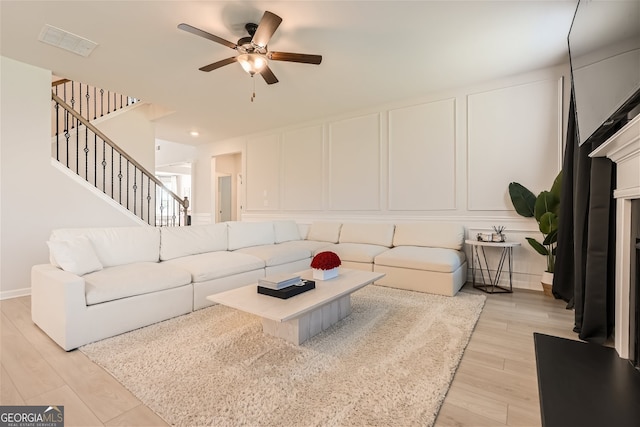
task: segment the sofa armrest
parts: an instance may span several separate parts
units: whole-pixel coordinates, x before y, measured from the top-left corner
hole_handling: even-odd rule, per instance
[[[32,267],[31,276],[31,310],[33,322],[37,325],[58,344],[66,350],[76,348],[68,343],[68,337],[73,335],[70,331],[85,327],[81,319],[81,311],[86,310],[85,283],[83,278],[72,273],[64,271],[50,264],[41,264]]]

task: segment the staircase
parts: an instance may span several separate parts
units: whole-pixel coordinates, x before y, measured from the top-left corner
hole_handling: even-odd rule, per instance
[[[52,83],[52,155],[55,159],[82,179],[127,209],[147,224],[155,226],[176,226],[189,225],[188,211],[189,203],[187,198],[181,198],[169,189],[157,178],[123,150],[92,123],[101,118],[127,108],[139,102],[140,100],[64,79]]]

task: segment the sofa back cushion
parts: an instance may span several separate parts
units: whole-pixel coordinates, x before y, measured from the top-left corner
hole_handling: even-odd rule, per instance
[[[313,222],[309,228],[307,236],[307,240],[319,241],[333,243],[339,243],[340,230],[342,226],[342,223],[336,222]]]
[[[50,240],[72,240],[80,236],[86,236],[91,243],[99,260],[103,267],[108,267],[138,262],[158,262],[160,257],[160,231],[158,227],[144,226],[133,227],[89,228],[61,229],[53,230]]]
[[[391,247],[393,243],[394,229],[394,224],[386,223],[344,223],[340,229],[339,243],[360,243]]]
[[[220,251],[227,250],[228,242],[227,223],[219,223],[217,224],[188,226],[186,227],[161,227],[161,236],[160,259],[163,261],[186,256],[209,252]]]
[[[228,222],[228,250],[234,250],[247,247],[271,244],[275,244],[275,231],[273,222]]]
[[[418,222],[414,223],[396,223],[393,244],[395,246],[415,246],[445,248],[461,250],[464,240],[464,227],[458,224],[438,222]]]
[[[50,252],[50,260],[51,264],[64,270],[80,276],[92,272],[102,270],[103,268],[89,239],[85,236],[79,236],[71,240],[51,240],[47,242]]]
[[[298,225],[295,221],[291,220],[283,220],[281,221],[275,221],[273,222],[275,234],[275,243],[281,243],[289,241],[296,241],[301,239],[300,231]]]

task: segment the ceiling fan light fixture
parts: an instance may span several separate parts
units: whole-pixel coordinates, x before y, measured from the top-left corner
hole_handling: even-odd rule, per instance
[[[246,53],[240,55],[236,58],[244,70],[248,73],[253,76],[254,74],[259,73],[265,68],[267,64],[267,60],[264,56],[257,53]]]

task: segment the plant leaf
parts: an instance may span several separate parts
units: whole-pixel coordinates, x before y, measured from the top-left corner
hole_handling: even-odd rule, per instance
[[[562,170],[561,170],[556,177],[552,185],[550,192],[559,199],[561,198],[561,192],[563,176]]]
[[[558,226],[558,218],[556,214],[552,212],[547,212],[542,215],[539,221],[539,229],[545,236],[557,232]]]
[[[511,182],[508,187],[511,200],[516,212],[523,217],[534,217],[536,199],[535,195],[529,190],[517,182]]]
[[[540,254],[545,256],[549,254],[547,248],[533,238],[527,237],[526,239],[533,248]]]
[[[558,209],[559,209],[560,199],[552,193],[548,191],[542,191],[538,196],[535,201],[534,211],[534,215],[537,221],[540,223],[542,216],[547,213],[557,213]]]
[[[543,242],[543,245],[548,246],[553,244],[557,242],[558,231],[556,229],[546,236]]]

